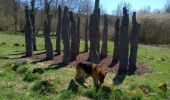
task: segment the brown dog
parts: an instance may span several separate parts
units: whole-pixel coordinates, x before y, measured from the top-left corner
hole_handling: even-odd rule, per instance
[[[82,85],[85,81],[85,77],[87,76],[91,76],[93,79],[94,84],[96,88],[99,88],[102,84],[104,81],[106,74],[107,73],[103,70],[102,66],[88,62],[82,62],[78,63],[78,64],[76,68],[76,75],[75,80],[80,83],[81,81]]]

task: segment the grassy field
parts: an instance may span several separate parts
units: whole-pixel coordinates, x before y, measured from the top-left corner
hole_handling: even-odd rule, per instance
[[[152,70],[152,73],[145,74],[141,76],[126,76],[126,78],[122,84],[118,86],[114,86],[112,80],[116,75],[112,73],[108,73],[104,83],[112,87],[112,92],[108,93],[101,91],[96,92],[92,85],[91,88],[84,88],[80,86],[77,93],[69,90],[68,89],[69,84],[71,79],[73,79],[75,75],[75,68],[63,68],[56,70],[47,70],[44,74],[40,75],[31,73],[34,68],[43,66],[43,63],[31,64],[29,60],[26,64],[20,65],[18,69],[15,71],[12,70],[11,65],[14,61],[15,63],[17,59],[4,59],[7,57],[16,58],[20,55],[14,55],[18,53],[23,53],[25,49],[24,44],[24,36],[21,34],[8,33],[4,33],[0,32],[0,91],[0,100],[6,100],[10,99],[15,100],[21,99],[26,100],[44,99],[45,100],[49,99],[60,100],[67,99],[72,100],[76,100],[83,99],[81,100],[94,99],[100,99],[121,100],[121,99],[125,100],[129,99],[130,100],[151,100],[170,99],[170,48],[166,47],[159,47],[140,45],[138,53],[138,61],[146,63]],[[144,94],[138,87],[141,85],[146,85],[150,90],[154,94],[151,96]],[[51,81],[54,84],[46,89],[41,85],[41,81],[50,78],[55,79]],[[167,82],[168,91],[164,92],[158,89],[158,85],[163,82]],[[44,42],[42,37],[38,37],[37,43],[38,45],[38,50],[44,49]],[[109,42],[108,46],[109,48],[108,52],[112,55],[113,47],[113,43]],[[52,38],[54,49],[55,47],[55,38]],[[20,46],[18,47],[12,46],[17,42]],[[84,50],[83,41],[81,44],[81,50]],[[50,92],[50,95],[42,95],[42,93],[46,93]]]

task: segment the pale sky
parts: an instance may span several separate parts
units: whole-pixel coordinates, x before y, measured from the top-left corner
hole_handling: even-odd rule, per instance
[[[123,1],[131,3],[132,7],[132,10],[140,10],[138,9],[142,8],[146,6],[150,6],[151,8],[151,10],[157,9],[161,9],[164,8],[164,7],[167,2],[167,1],[170,2],[170,0],[104,0],[100,0],[100,4],[104,7],[103,8],[107,10],[107,13],[111,13],[113,10],[114,9],[116,8],[119,2]]]

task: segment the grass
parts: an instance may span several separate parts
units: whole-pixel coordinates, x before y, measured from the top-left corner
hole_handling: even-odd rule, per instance
[[[0,32],[0,44],[5,42],[6,44],[0,46],[0,100],[13,99],[23,99],[25,100],[40,99],[44,100],[49,99],[60,100],[67,99],[71,99],[75,100],[82,99],[84,100],[89,99],[105,99],[116,100],[120,99],[139,100],[148,99],[146,100],[151,100],[170,99],[170,72],[169,74],[170,68],[170,48],[166,47],[158,47],[142,45],[139,46],[138,57],[138,61],[144,62],[151,68],[153,72],[146,74],[142,76],[127,76],[122,85],[116,86],[113,85],[112,80],[116,75],[112,73],[108,73],[104,83],[113,87],[115,89],[111,93],[107,93],[103,91],[96,92],[91,83],[90,88],[86,89],[80,86],[77,93],[68,90],[69,82],[74,78],[75,74],[75,69],[71,68],[63,68],[55,70],[49,70],[45,71],[42,75],[32,74],[33,68],[40,67],[44,67],[43,63],[31,64],[29,60],[26,64],[24,64],[19,66],[16,71],[12,71],[11,64],[17,61],[14,59],[3,59],[6,57],[12,57],[16,58],[20,55],[16,55],[16,54],[25,52],[25,47],[21,46],[24,44],[24,36],[21,34],[4,33]],[[52,81],[53,85],[51,87],[47,87],[47,90],[51,91],[55,90],[55,93],[52,95],[42,95],[40,92],[44,90],[44,87],[40,83],[47,79],[53,79]],[[153,96],[147,96],[140,90],[137,88],[141,85],[145,85],[150,88],[152,92],[157,94]],[[166,82],[169,90],[165,93],[158,89],[157,87],[161,82]],[[44,41],[43,37],[38,37],[37,39],[38,50],[44,50]],[[108,47],[108,51],[111,56],[113,49],[113,43],[109,41]],[[52,40],[54,49],[55,47],[55,39],[53,36]],[[84,48],[84,44],[81,41],[81,52]],[[17,42],[20,46],[18,47],[12,46]],[[23,80],[26,76],[29,81],[25,81]],[[130,94],[127,92],[134,91],[134,93]]]

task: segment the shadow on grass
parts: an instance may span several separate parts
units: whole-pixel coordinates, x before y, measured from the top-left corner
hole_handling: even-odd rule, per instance
[[[67,66],[67,64],[61,63],[57,64],[53,64],[51,65],[46,68],[44,68],[45,71],[54,70],[60,70],[58,69],[63,68]]]

